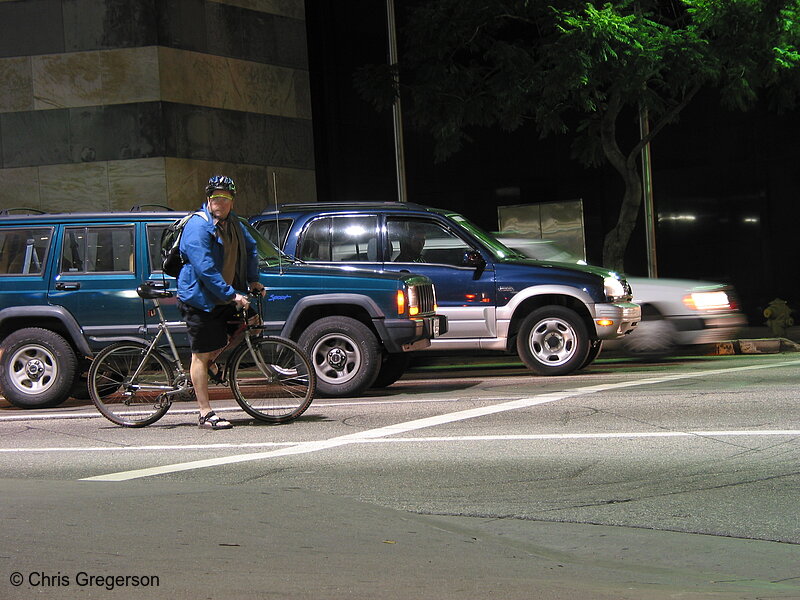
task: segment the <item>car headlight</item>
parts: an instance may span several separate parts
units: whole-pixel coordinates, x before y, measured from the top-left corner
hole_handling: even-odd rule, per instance
[[[620,279],[614,276],[608,276],[604,278],[604,289],[606,297],[613,301],[624,298],[627,294],[624,286]]]
[[[688,294],[682,298],[683,304],[692,310],[724,310],[730,308],[730,301],[727,294],[721,290],[714,292],[696,292]]]
[[[409,315],[412,316],[419,314],[420,310],[420,304],[418,295],[417,290],[415,286],[410,286],[408,289],[409,311]]]

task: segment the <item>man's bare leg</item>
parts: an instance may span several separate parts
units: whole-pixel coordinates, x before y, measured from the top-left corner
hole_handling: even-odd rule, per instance
[[[214,352],[191,354],[190,374],[201,417],[207,415],[211,410],[208,389],[208,367],[212,358],[218,355],[219,351]]]
[[[223,347],[215,351],[203,353],[196,353],[191,354],[190,375],[199,407],[201,417],[212,411],[209,398],[208,373],[211,363],[221,354],[227,349],[238,344],[244,337],[246,328],[243,324],[232,336],[228,338],[228,343]],[[252,325],[259,322],[258,316],[254,315],[247,322]]]

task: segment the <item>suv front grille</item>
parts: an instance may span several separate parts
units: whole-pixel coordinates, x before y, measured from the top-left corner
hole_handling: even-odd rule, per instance
[[[433,284],[427,283],[414,286],[419,305],[419,310],[420,314],[433,313],[435,304],[435,296]]]

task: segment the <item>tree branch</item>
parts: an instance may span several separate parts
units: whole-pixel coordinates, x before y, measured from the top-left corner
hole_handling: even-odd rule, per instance
[[[633,148],[628,156],[628,161],[635,161],[638,157],[645,145],[649,142],[668,124],[686,107],[701,88],[701,84],[696,83],[682,99],[659,119],[654,125],[648,134],[642,138]]]

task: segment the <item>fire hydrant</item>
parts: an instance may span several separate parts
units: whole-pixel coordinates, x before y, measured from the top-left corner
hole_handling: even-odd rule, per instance
[[[774,298],[768,305],[766,309],[764,309],[763,313],[767,320],[766,323],[775,337],[787,337],[789,327],[793,325],[794,321],[791,315],[792,311],[785,300],[778,298]]]

